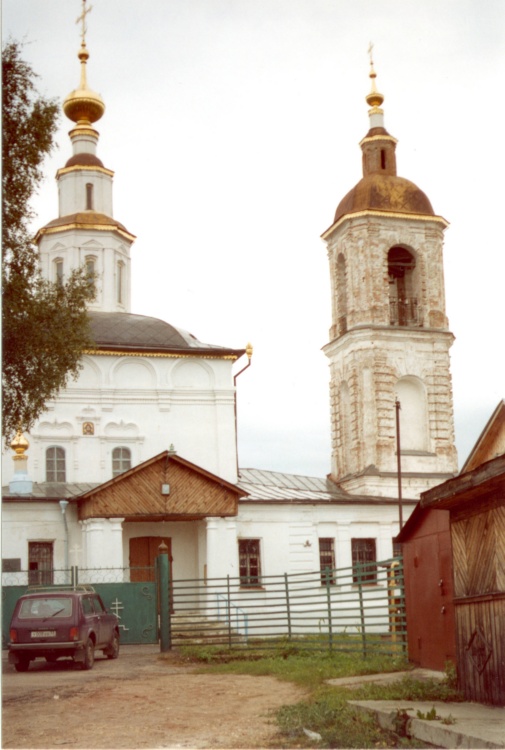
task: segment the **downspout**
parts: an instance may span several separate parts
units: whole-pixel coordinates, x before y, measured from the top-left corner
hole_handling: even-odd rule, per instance
[[[69,538],[68,525],[66,513],[66,509],[69,503],[67,500],[59,500],[59,503],[63,518],[65,530],[65,570],[68,574],[69,568]]]
[[[237,413],[237,396],[236,383],[238,376],[250,367],[253,352],[253,348],[250,342],[246,346],[245,352],[248,358],[248,362],[239,372],[235,374],[233,379],[234,389],[234,408],[235,430],[236,454],[236,464],[237,478],[239,475],[238,448],[238,424]]]

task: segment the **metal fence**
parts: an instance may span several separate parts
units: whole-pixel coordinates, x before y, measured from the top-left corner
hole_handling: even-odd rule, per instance
[[[406,654],[406,624],[402,559],[396,558],[387,561],[357,565],[350,568],[261,577],[254,581],[231,577],[207,579],[173,579],[170,584],[170,641],[173,647],[203,645],[234,649],[269,649],[284,644],[292,648],[358,651],[366,656],[371,653]],[[152,568],[100,569],[86,570],[75,567],[65,571],[51,571],[53,585],[86,583],[95,584],[105,602],[120,618],[123,642],[156,642],[157,597],[155,592],[156,570]],[[3,573],[3,623],[4,645],[14,604],[28,586],[28,572]],[[140,585],[143,581],[154,587],[146,592]]]
[[[402,563],[400,558],[379,563],[358,565],[351,568],[275,576],[262,576],[256,585],[244,585],[239,578],[230,577],[205,580],[173,580],[172,585],[172,599],[171,638],[174,645],[214,644],[234,649],[265,649],[283,642],[299,648],[359,651],[366,655],[371,652],[402,653],[406,650],[406,621]]]

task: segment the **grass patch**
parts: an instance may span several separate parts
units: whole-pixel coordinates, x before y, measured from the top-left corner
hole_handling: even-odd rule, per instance
[[[396,683],[384,684],[367,684],[355,689],[327,685],[326,681],[333,678],[407,670],[409,666],[405,659],[377,654],[363,658],[361,654],[350,652],[308,651],[286,643],[267,653],[253,650],[235,651],[217,647],[193,647],[184,649],[185,657],[202,665],[202,671],[218,674],[232,674],[268,675],[293,682],[307,689],[310,694],[307,700],[294,705],[282,707],[276,714],[279,731],[277,747],[290,748],[318,747],[325,748],[421,748],[424,744],[380,728],[372,715],[362,713],[348,705],[348,700],[456,701],[462,699],[453,686],[452,674],[443,683],[436,680],[421,681],[406,677]],[[321,735],[320,741],[309,737],[304,730]]]

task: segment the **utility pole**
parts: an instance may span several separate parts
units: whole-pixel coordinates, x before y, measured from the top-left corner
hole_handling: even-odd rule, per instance
[[[403,525],[402,493],[401,457],[400,422],[400,414],[401,404],[397,397],[395,402],[396,416],[396,434],[397,464],[398,486],[399,521],[399,527],[401,532]]]

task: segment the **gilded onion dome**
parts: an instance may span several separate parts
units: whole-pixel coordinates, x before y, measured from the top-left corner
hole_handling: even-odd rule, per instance
[[[72,91],[64,101],[63,108],[65,115],[79,126],[89,126],[100,119],[104,113],[105,109],[105,105],[100,95],[94,92],[88,88],[86,74],[86,66],[89,56],[84,39],[83,39],[78,55],[81,65],[81,76],[79,88]]]

